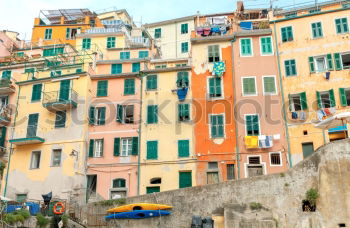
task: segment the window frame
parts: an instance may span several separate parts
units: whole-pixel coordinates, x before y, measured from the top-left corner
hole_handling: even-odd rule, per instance
[[[278,95],[278,91],[276,77],[275,75],[264,75],[266,76],[262,76],[263,93],[263,95]],[[267,92],[265,92],[265,86],[264,79],[267,78],[274,78],[275,93]]]
[[[350,67],[344,67],[343,59],[342,56],[345,55],[350,55],[350,52],[343,52],[338,54],[340,54],[340,59],[342,70],[346,70],[350,69]]]
[[[239,39],[240,53],[240,57],[252,57],[254,56],[253,43],[253,38],[249,37],[244,37],[246,38],[241,38]],[[250,43],[251,53],[248,55],[243,54],[242,49],[242,40],[250,40]]]
[[[322,21],[313,21],[315,22],[311,22],[310,25],[311,31],[311,35],[312,39],[319,39],[324,37],[324,30]],[[316,24],[319,23],[321,24],[321,36],[319,36],[315,37],[313,33],[313,30],[312,25],[315,24]]]
[[[332,103],[331,98],[330,94],[331,95],[329,91],[319,91],[320,97],[320,101],[323,109],[324,108],[329,108],[333,107],[331,105]],[[328,99],[329,103],[326,105],[329,105],[329,107],[326,107],[325,104],[327,104],[323,102],[322,94],[323,95],[328,95]]]
[[[314,59],[315,73],[321,73],[329,71],[328,69],[329,69],[327,57],[327,55],[321,55],[317,56],[313,56]],[[317,59],[321,59],[319,58],[323,58],[324,64],[325,67],[323,71],[320,71],[318,68]]]
[[[269,162],[271,167],[279,167],[283,166],[283,161],[282,154],[279,150],[278,152],[269,152]],[[279,154],[280,160],[280,164],[272,164],[272,162],[271,155],[274,154]],[[261,161],[260,162],[261,164]]]
[[[91,48],[91,43],[92,39],[90,38],[83,38],[82,41],[82,49],[85,50],[90,50]]]
[[[191,108],[190,103],[179,103],[177,107],[178,119],[179,122],[187,122],[191,120]],[[182,120],[180,120],[180,106],[186,106],[184,105],[188,106],[188,119]]]
[[[93,152],[93,158],[102,158],[103,156],[104,139],[103,138],[101,139],[94,139]],[[95,156],[97,155],[97,142],[101,142],[101,147],[98,149],[100,149],[99,154],[99,156]]]
[[[53,149],[51,155],[51,167],[61,167],[62,165],[62,152],[63,152],[62,148],[55,148],[57,149]],[[54,157],[55,152],[56,152],[59,151],[60,153],[59,165],[55,165],[54,163],[55,159],[54,161],[55,155]]]
[[[189,30],[189,28],[188,23],[183,23],[180,25],[181,33],[182,34],[188,34]],[[185,28],[187,29],[184,29]]]
[[[208,63],[214,64],[212,63],[219,62],[220,62],[222,58],[221,54],[220,45],[218,44],[214,44],[216,45],[208,45],[207,48],[207,59]],[[211,61],[209,60],[210,56],[209,47],[216,47],[216,46],[218,47],[218,51],[218,56],[214,55],[212,56],[213,60],[214,61]],[[217,61],[216,60],[216,58],[220,58]],[[216,54],[217,54],[217,53],[213,52],[211,53]]]
[[[152,75],[147,75],[146,78],[146,91],[154,91],[158,90],[158,75],[156,74],[150,74]],[[149,88],[149,84],[150,86],[151,82],[149,82],[152,77],[154,81],[154,77],[155,79],[155,88]],[[154,84],[153,82],[152,85]]]
[[[257,83],[256,76],[243,76],[245,77],[241,77],[242,95],[244,97],[253,96],[257,96],[258,94]],[[244,79],[248,79],[250,78],[254,78],[255,88],[255,94],[245,94],[244,91]]]
[[[181,45],[181,53],[184,54],[189,52],[189,42],[182,42]]]
[[[41,162],[42,158],[41,154],[41,150],[35,150],[31,152],[30,166],[29,166],[30,168],[28,169],[33,170],[40,169]],[[39,158],[38,167],[33,167],[33,162],[34,154],[39,154]]]
[[[226,128],[225,130],[226,124],[226,118],[225,113],[211,113],[207,116],[209,116],[209,122],[208,120],[209,124],[207,125],[209,125],[208,130],[209,128],[209,133],[210,139],[225,139],[226,137]],[[212,125],[211,120],[212,116],[221,116],[219,115],[223,116],[223,136],[219,136],[215,137],[213,136],[211,131]]]
[[[261,56],[273,56],[274,54],[273,39],[273,37],[271,36],[261,36],[260,38],[259,36],[260,52]],[[270,38],[271,40],[271,53],[263,53],[263,49],[262,40],[264,38]]]
[[[298,76],[297,63],[296,59],[286,59],[285,61],[284,59],[284,69],[285,67],[284,71],[285,69],[284,75],[285,73],[285,77],[294,77]],[[287,71],[286,64],[287,61],[292,61],[294,60],[295,64],[295,74],[287,75]]]
[[[114,48],[115,48],[116,42],[117,40],[115,36],[109,36],[111,37],[107,37],[106,43],[106,47],[107,49]]]
[[[223,79],[222,77],[220,78],[221,82],[221,86],[220,84],[221,90],[221,96],[219,97],[211,97],[210,94],[210,79],[218,78],[213,76],[208,76],[207,79],[207,98],[210,100],[220,100],[224,99],[225,95],[224,97],[224,88]]]
[[[127,157],[132,155],[132,150],[133,142],[132,137],[124,137],[126,138],[121,138],[120,145],[121,149],[120,147],[120,155],[118,156],[123,157]],[[124,152],[123,146],[123,142],[124,142],[127,141],[126,146],[128,146],[127,150],[125,151]],[[125,152],[127,153],[122,153]]]
[[[288,101],[292,103],[292,107],[290,108],[291,112],[296,112],[301,111],[303,110],[301,97],[300,93],[295,93],[297,94],[290,94],[291,101]],[[296,97],[298,96],[300,98],[298,99],[300,103],[299,106],[300,104],[300,110],[296,110],[295,107],[295,105],[293,97],[297,98]]]
[[[244,114],[244,120],[245,132],[245,136],[260,136],[261,134],[261,130],[260,115],[257,113],[252,113],[248,114]],[[247,125],[247,121],[246,117],[249,116],[257,116],[258,118],[259,134],[257,135],[248,135]]]
[[[291,25],[287,25],[289,26],[285,26],[281,27],[281,31],[280,29],[281,35],[281,41],[282,43],[286,43],[295,41],[294,31],[294,27]],[[292,38],[294,39],[291,40],[283,41],[283,37],[282,33],[283,35],[282,29],[286,28],[290,27],[291,27],[292,34]]]
[[[53,29],[51,28],[46,28],[44,34],[44,40],[52,40]],[[51,31],[49,34],[49,38],[47,38],[47,34],[48,36],[47,31]]]
[[[334,18],[335,33],[338,35],[342,35],[347,34],[350,32],[349,19],[346,15],[345,17],[338,17]],[[337,30],[336,20],[340,19],[340,20],[345,18],[347,19],[347,23],[348,31],[346,32],[340,32],[340,34]]]
[[[154,33],[154,38],[157,39],[162,38],[162,28],[155,28]]]

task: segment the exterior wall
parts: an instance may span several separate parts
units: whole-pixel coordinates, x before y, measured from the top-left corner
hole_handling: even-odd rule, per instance
[[[233,57],[234,61],[234,78],[237,114],[236,118],[238,131],[238,140],[241,167],[240,178],[248,177],[247,169],[248,159],[249,156],[261,156],[261,163],[264,164],[263,170],[265,174],[281,172],[287,170],[288,156],[288,150],[286,140],[282,108],[283,106],[280,92],[276,60],[274,54],[267,56],[261,55],[260,38],[272,35],[256,36],[252,31],[251,36],[238,37],[233,44],[234,53]],[[247,149],[245,145],[246,128],[245,117],[246,114],[258,114],[260,125],[259,127],[260,135],[266,135],[271,136],[277,134],[281,135],[279,140],[273,140],[273,147],[266,149]],[[243,77],[255,77],[257,95],[243,95]],[[249,57],[240,56],[240,38],[252,38],[252,44],[253,56]],[[268,95],[264,94],[263,81],[263,76],[274,76],[277,94],[273,95]],[[269,152],[281,152],[281,166],[271,166]]]
[[[124,34],[122,33],[115,33],[93,34],[95,35],[82,33],[82,34],[77,35],[76,44],[77,47],[81,49],[82,47],[82,42],[84,38],[91,38],[91,50],[96,51],[100,54],[100,53],[103,54],[103,58],[110,59],[116,59],[117,56],[110,56],[111,52],[107,51],[107,37],[116,37],[116,47],[121,48],[126,48],[126,39]]]
[[[0,44],[0,57],[4,57],[9,56],[12,50],[14,45],[14,41],[16,38],[18,33],[14,32],[4,31],[0,31],[0,40],[2,41]]]
[[[191,110],[189,122],[182,122],[178,121],[178,104],[183,103],[190,104],[190,109],[192,105],[191,77],[189,73],[190,87],[185,101],[179,102],[176,92],[171,91],[177,89],[176,80],[177,82],[177,72],[182,71],[189,71],[187,70],[170,70],[166,72],[156,72],[148,73],[148,75],[157,75],[158,87],[156,90],[146,91],[146,77],[143,78],[142,95],[142,113],[141,136],[141,152],[140,156],[141,161],[140,174],[140,194],[146,194],[146,187],[152,187],[159,186],[161,191],[167,191],[179,188],[179,172],[184,171],[192,171],[192,186],[196,186],[196,163],[194,146],[193,127],[194,116]],[[147,124],[147,105],[158,105],[158,124]],[[158,158],[155,160],[147,160],[147,141],[158,141]],[[178,156],[178,140],[189,140],[189,157],[182,158]],[[161,178],[161,184],[151,184],[150,181],[153,178]]]
[[[316,91],[322,91],[334,89],[336,105],[336,113],[350,111],[349,107],[342,107],[340,104],[339,88],[349,88],[350,84],[347,79],[348,75],[348,70],[330,71],[330,80],[326,80],[323,73],[310,73],[309,62],[308,57],[338,53],[342,53],[350,51],[350,43],[345,40],[349,37],[349,33],[337,35],[335,25],[335,19],[344,17],[348,14],[349,10],[344,10],[340,11],[332,11],[327,13],[281,21],[271,24],[273,34],[276,38],[279,52],[280,65],[286,104],[288,104],[288,94],[294,94],[302,92],[306,92],[308,107],[305,111],[307,118],[305,121],[295,120],[291,120],[291,112],[287,109],[289,132],[292,157],[292,164],[295,165],[303,159],[302,143],[313,143],[315,150],[330,140],[326,130],[325,133],[320,129],[314,127],[314,124],[318,122],[317,113],[318,108],[317,105]],[[284,66],[284,60],[295,59],[297,67],[297,76],[286,77]],[[293,26],[294,41],[283,43],[281,39],[281,28],[287,26]],[[313,39],[312,36],[311,23],[322,21],[323,34],[323,38]],[[334,10],[342,7],[339,3],[331,6],[322,7],[322,11]],[[279,16],[274,18],[274,20],[283,19]],[[306,130],[307,135],[303,134]]]
[[[191,35],[191,31],[194,30],[194,19],[187,19],[187,20],[176,22],[171,22],[164,24],[162,22],[146,25],[145,26],[148,31],[152,37],[155,41],[155,44],[160,47],[161,55],[161,59],[165,59],[188,58],[191,51],[191,40],[190,42]],[[181,53],[181,43],[188,42],[189,47],[188,48],[188,53]],[[181,34],[181,24],[185,24],[188,23],[188,33],[184,34]],[[161,28],[161,38],[155,39],[154,35],[157,28]]]
[[[234,86],[232,74],[232,47],[229,41],[223,42],[217,42],[198,44],[192,44],[192,82],[193,106],[193,110],[195,117],[195,123],[194,128],[195,136],[195,151],[197,155],[198,162],[197,169],[197,185],[203,185],[207,183],[208,162],[218,162],[219,174],[219,181],[227,181],[226,164],[236,164],[236,149],[235,128],[233,106],[233,86]],[[219,45],[220,53],[220,59],[225,62],[226,67],[226,71],[222,77],[223,81],[223,98],[219,99],[211,99],[208,95],[209,88],[208,83],[208,79],[212,75],[211,71],[213,64],[208,62],[208,45]],[[225,114],[224,122],[225,120],[224,138],[213,139],[210,135],[209,114]]]

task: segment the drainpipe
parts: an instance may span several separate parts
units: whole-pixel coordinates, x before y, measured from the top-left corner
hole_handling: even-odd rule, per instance
[[[6,176],[4,190],[4,196],[5,198],[7,193],[7,189],[9,174],[9,169],[11,162],[11,157],[13,150],[13,145],[11,142],[10,144],[9,161],[8,161],[6,173]],[[12,139],[14,134],[14,131],[16,123],[17,114],[19,99],[21,86],[19,84],[18,88],[18,92],[16,105],[16,109],[15,114],[13,127],[11,131],[11,138],[9,139]]]
[[[236,146],[235,144],[236,149],[236,153],[237,169],[237,179],[240,179],[240,151],[238,143],[238,129],[237,118],[235,118],[237,113],[236,112],[236,101],[237,103],[236,94],[236,87],[235,83],[234,60],[234,42],[236,41],[236,37],[234,37],[232,41],[231,39],[232,58],[232,79],[233,97],[233,101],[234,101],[233,105],[233,109],[234,115],[233,115],[235,126],[235,132]]]
[[[287,146],[289,162],[289,167],[292,168],[292,161],[290,147],[289,130],[288,132],[287,115],[286,110],[284,106],[285,105],[282,105],[283,109],[283,116],[285,128],[286,137],[287,141]],[[277,60],[279,79],[280,87],[282,99],[282,102],[286,101],[285,100],[282,78],[281,72],[281,68],[279,51],[278,46],[277,39],[276,37],[275,40],[275,47],[277,56]],[[275,38],[276,36],[276,22],[274,22],[274,30]]]
[[[138,185],[137,183],[138,188],[137,191],[137,195],[140,195],[140,170],[141,152],[141,133],[142,115],[142,104],[143,86],[143,77],[144,77],[142,73],[141,72],[140,79],[140,102],[139,124],[139,143],[138,148],[139,146],[138,162],[138,166],[137,164],[138,170],[137,175],[137,179]]]

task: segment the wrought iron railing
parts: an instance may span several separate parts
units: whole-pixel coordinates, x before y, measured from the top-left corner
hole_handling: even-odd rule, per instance
[[[9,79],[0,79],[0,88],[10,87],[12,84],[11,80]]]
[[[54,91],[48,92],[44,92],[43,95],[43,104],[49,104],[60,103],[69,102],[73,102],[77,103],[78,97],[78,96],[77,92],[72,89],[67,89],[69,90]]]

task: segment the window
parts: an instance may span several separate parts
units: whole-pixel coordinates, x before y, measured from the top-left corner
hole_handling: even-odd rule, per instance
[[[64,53],[64,49],[63,47],[61,48],[52,48],[44,49],[43,52],[43,56],[56,56],[60,54],[63,54]]]
[[[161,28],[156,28],[155,31],[154,36],[157,40],[157,38],[161,38],[161,34],[162,36],[161,32]]]
[[[183,157],[189,157],[189,140],[178,140],[178,157],[182,158]]]
[[[18,57],[24,57],[24,52],[17,52],[16,55]]]
[[[345,53],[347,54],[341,54],[341,58],[342,66],[343,69],[350,69],[350,53]]]
[[[192,172],[190,171],[180,171],[179,174],[179,188],[193,187],[192,186]]]
[[[111,67],[111,74],[121,74],[122,72],[122,64],[112,64]]]
[[[273,95],[277,94],[276,85],[276,81],[275,76],[264,76],[263,79],[264,94],[268,94]]]
[[[40,167],[41,151],[33,151],[32,154],[31,158],[31,162],[30,169],[39,169]]]
[[[316,57],[315,59],[316,71],[319,72],[323,72],[327,70],[326,59],[327,58],[323,56],[321,57]]]
[[[160,192],[160,187],[158,186],[153,186],[151,187],[146,187],[146,194],[148,194]]]
[[[82,48],[85,49],[86,49],[86,50],[91,48],[91,38],[84,38],[82,41]]]
[[[66,39],[75,39],[76,37],[77,32],[77,28],[67,28],[66,31]]]
[[[128,124],[134,123],[134,105],[119,105],[118,103],[117,108],[117,122],[121,123]]]
[[[33,102],[40,101],[41,99],[42,88],[42,84],[35,84],[34,86],[33,84],[32,90],[32,94],[31,101]]]
[[[216,172],[211,171],[209,172],[207,172],[207,184],[212,184],[219,183],[219,172],[215,171]]]
[[[309,58],[309,65],[310,71],[311,73],[318,72],[324,72],[328,70],[332,70],[334,69],[333,62],[332,54],[328,54],[324,56],[310,57]]]
[[[102,81],[98,81],[97,84],[97,97],[106,96],[107,96],[108,90],[108,81],[106,80]]]
[[[250,156],[248,159],[249,164],[260,164],[260,157],[258,156]]]
[[[210,78],[209,79],[209,97],[212,98],[219,98],[223,96],[222,91],[222,79],[219,77],[212,77]]]
[[[240,52],[241,56],[252,56],[252,39],[250,38],[243,38],[241,39],[240,40]]]
[[[12,72],[9,70],[5,70],[7,71],[3,71],[2,74],[2,79],[10,79],[11,77]]]
[[[104,139],[90,139],[89,150],[89,157],[93,157],[98,158],[103,156],[103,149]]]
[[[303,143],[302,146],[303,155],[304,159],[311,155],[312,155],[312,154],[314,151],[313,143],[312,142],[310,143]]]
[[[273,54],[272,41],[272,37],[268,36],[270,37],[262,37],[260,38],[261,52],[262,55],[271,55]]]
[[[158,141],[147,141],[147,153],[146,158],[149,160],[154,160],[158,158]]]
[[[182,121],[189,121],[190,119],[190,113],[189,106],[191,105],[187,104],[178,104],[178,114],[180,123]]]
[[[77,68],[76,71],[76,73],[81,73],[82,71],[82,69],[81,68]]]
[[[208,169],[211,170],[217,170],[218,168],[218,162],[208,162]]]
[[[336,29],[337,34],[348,33],[349,31],[348,21],[347,18],[338,18],[340,19],[335,19],[335,23]]]
[[[157,75],[148,75],[146,79],[146,89],[149,90],[156,90],[157,88]]]
[[[296,66],[296,62],[293,58],[293,60],[286,60],[284,61],[285,65],[285,70],[286,76],[295,76],[297,75]]]
[[[312,37],[315,38],[319,38],[323,37],[322,25],[321,22],[316,22],[311,24],[312,32]]]
[[[176,83],[178,88],[190,87],[189,86],[189,79],[188,72],[178,72],[177,75],[177,79]]]
[[[227,164],[226,167],[227,176],[227,180],[231,180],[235,179],[235,171],[234,164]]]
[[[125,79],[124,82],[124,95],[131,95],[135,94],[135,79]]]
[[[147,58],[149,56],[149,52],[147,51],[139,51],[139,58]]]
[[[259,117],[257,114],[255,115],[246,115],[245,117],[246,131],[246,135],[249,136],[256,136],[260,135]]]
[[[281,158],[281,154],[280,152],[276,152],[274,153],[270,153],[270,165],[273,166],[281,166],[282,164]]]
[[[187,34],[188,32],[188,24],[187,23],[185,24],[181,24],[181,34]]]
[[[210,126],[211,138],[223,138],[224,136],[224,115],[220,114],[221,115],[210,115]]]
[[[105,123],[105,121],[106,107],[90,107],[89,114],[89,123],[93,125],[104,125]]]
[[[154,177],[156,178],[152,178],[150,181],[150,184],[161,184],[161,180],[162,182],[161,178],[157,177]]]
[[[130,59],[130,52],[120,52],[120,59]]]
[[[56,167],[62,166],[61,165],[61,160],[62,150],[60,149],[54,149],[52,153],[52,162],[51,166]]]
[[[115,48],[116,38],[117,37],[108,37],[107,40],[107,48]]]
[[[210,63],[215,62],[219,62],[220,60],[220,56],[219,45],[211,45],[209,46],[208,47],[208,62]]]
[[[132,63],[132,72],[139,72],[140,70],[140,63]]]
[[[27,194],[16,194],[16,202],[20,202],[21,203],[25,202],[27,198]]]
[[[289,94],[289,102],[290,110],[294,112],[296,111],[305,110],[308,108],[306,94],[305,92],[301,92],[303,93],[295,94]]]
[[[286,27],[281,28],[282,40],[282,42],[286,42],[293,41],[294,37],[293,39],[293,34],[292,27],[290,26]]]
[[[44,39],[47,40],[51,40],[52,38],[52,29],[50,28],[46,29],[45,30],[45,34]]]
[[[255,77],[244,77],[243,79],[242,77],[243,87],[243,95],[246,96],[257,95],[256,85],[256,81]]]
[[[332,89],[328,91],[323,91],[321,92],[317,91],[316,93],[318,105],[318,108],[326,108],[335,107],[335,103],[334,90]]]
[[[64,128],[66,123],[66,111],[57,111],[56,114],[55,124],[55,128]]]
[[[116,178],[118,179],[114,179],[112,184],[112,188],[125,188],[126,186],[126,180],[121,178]]]
[[[158,123],[158,106],[156,105],[148,105],[147,110],[147,123],[149,124],[153,124]]]
[[[121,156],[128,156],[132,154],[132,138],[122,138],[121,143],[122,148],[121,152]]]
[[[339,88],[340,99],[342,107],[343,106],[350,106],[350,88]]]
[[[188,42],[182,42],[181,45],[181,52],[183,53],[187,53],[188,51],[188,46],[189,48]]]
[[[27,133],[26,137],[29,138],[37,136],[37,128],[38,126],[39,114],[37,113],[33,114],[29,114],[28,118]]]

